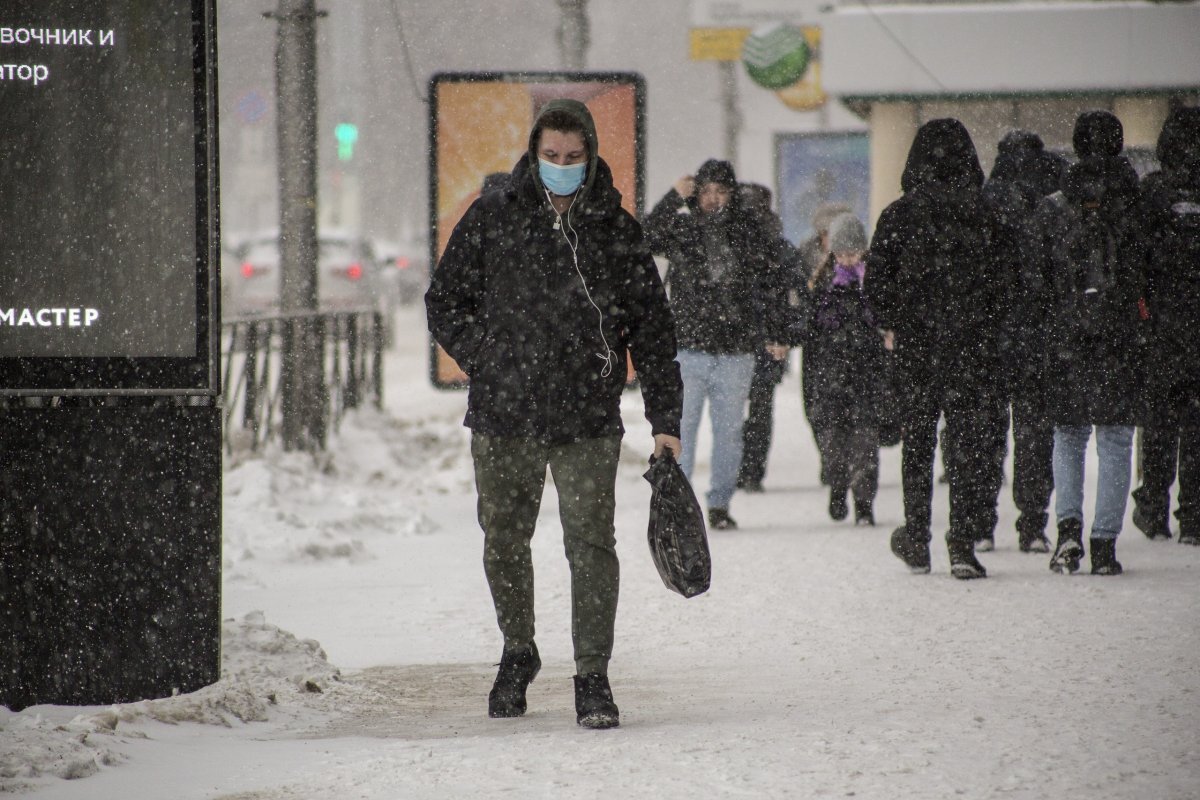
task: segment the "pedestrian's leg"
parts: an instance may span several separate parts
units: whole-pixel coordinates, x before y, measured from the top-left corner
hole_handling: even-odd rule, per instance
[[[565,549],[571,571],[572,613],[572,634],[577,675],[605,674],[612,653],[619,584],[619,567],[615,544],[614,514],[616,473],[620,450],[620,436],[583,440],[585,441],[550,448],[550,467],[558,494]]]
[[[696,351],[682,350],[677,355],[684,391],[681,421],[681,442],[683,449],[679,462],[683,472],[690,480],[693,472],[700,425],[706,399],[709,393],[712,368],[715,360],[713,356]]]
[[[478,500],[478,519],[484,534],[484,566],[506,652],[528,647],[534,640],[534,578],[530,544],[539,510],[546,472],[547,455],[543,446],[529,439],[496,438],[475,434],[471,440]]]
[[[1183,399],[1184,405],[1180,421],[1179,476],[1178,505],[1176,516],[1180,525],[1180,542],[1200,546],[1200,386],[1196,386]]]
[[[906,400],[904,419],[904,438],[902,444],[902,483],[905,523],[911,537],[929,541],[930,535],[934,456],[937,448],[937,429],[940,409],[930,387],[915,387]]]
[[[736,488],[737,471],[742,460],[742,426],[754,365],[754,356],[750,354],[715,355],[717,365],[712,377],[710,395],[713,438],[712,473],[707,507],[727,509]]]
[[[1091,425],[1059,425],[1055,427],[1052,460],[1054,482],[1056,520],[1061,523],[1065,519],[1083,520],[1083,486],[1087,443],[1091,435]]]
[[[985,388],[981,388],[969,395],[957,392],[948,397],[945,405],[946,423],[946,440],[943,445],[950,487],[950,530],[947,538],[959,539],[963,544],[984,541],[992,543],[997,519],[996,509],[1002,477],[1007,428],[1007,411],[1004,403],[998,394]]]
[[[850,473],[851,465],[850,438],[852,431],[844,425],[826,422],[821,428],[820,447],[824,455],[825,469],[830,491],[830,497],[828,510],[831,518],[837,521],[845,519],[847,512],[846,498],[850,487]]]
[[[805,348],[800,355],[801,391],[802,406],[804,411],[805,417],[808,421],[817,447],[820,461],[820,468],[819,479],[821,484],[828,484],[828,479],[825,471],[824,456],[820,449],[820,426],[813,407],[813,388],[816,384],[817,378],[809,351]]]
[[[739,488],[756,488],[763,481],[772,432],[773,401],[776,384],[776,369],[767,354],[759,354],[756,359],[749,397],[749,406],[743,430],[743,454],[737,481]]]
[[[1095,506],[1095,514],[1090,535],[1092,539],[1116,539],[1122,528],[1131,481],[1131,457],[1134,428],[1130,426],[1097,425],[1096,430],[1098,458],[1097,494]]]
[[[1045,533],[1050,495],[1053,489],[1053,441],[1054,429],[1033,402],[1017,397],[1012,404],[1012,418],[1014,442],[1014,471],[1012,496],[1019,513],[1016,525],[1018,531],[1020,550],[1030,552],[1047,552],[1049,548]]]
[[[853,429],[848,445],[850,455],[850,487],[854,499],[855,519],[856,524],[874,524],[873,503],[878,487],[879,459],[879,433],[875,427],[860,427]]]
[[[1132,492],[1135,503],[1133,520],[1138,529],[1152,539],[1170,539],[1169,521],[1170,487],[1176,476],[1176,461],[1179,450],[1179,431],[1178,422],[1172,419],[1145,426],[1142,430],[1140,445],[1142,484]]]

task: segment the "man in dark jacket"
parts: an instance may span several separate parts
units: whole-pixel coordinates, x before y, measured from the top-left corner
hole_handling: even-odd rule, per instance
[[[1036,215],[1035,247],[1025,265],[1033,274],[1024,280],[1027,286],[1043,282],[1050,298],[1049,326],[1045,353],[1044,392],[1050,416],[1055,425],[1053,463],[1058,540],[1049,567],[1056,572],[1077,572],[1084,550],[1082,542],[1085,452],[1094,426],[1099,460],[1096,507],[1090,535],[1092,574],[1115,575],[1123,571],[1115,556],[1115,542],[1123,524],[1131,476],[1131,445],[1140,405],[1140,355],[1138,345],[1140,317],[1145,314],[1136,213],[1139,198],[1137,174],[1123,155],[1123,130],[1118,118],[1106,111],[1086,111],[1077,118],[1072,142],[1079,161],[1067,168],[1060,191],[1043,200]]]
[[[733,167],[726,161],[709,160],[692,176],[683,176],[646,218],[646,236],[653,252],[667,256],[670,266],[667,279],[678,331],[680,351],[678,357],[685,389],[682,425],[683,455],[681,466],[690,477],[704,402],[709,402],[713,431],[712,477],[707,497],[709,526],[718,529],[737,528],[729,510],[742,457],[742,426],[757,352],[765,348],[772,358],[785,358],[786,296],[782,281],[776,278],[771,257],[772,241],[758,218],[742,208]]]
[[[1176,516],[1180,524],[1180,542],[1200,546],[1200,108],[1181,108],[1172,112],[1161,131],[1156,150],[1161,169],[1142,180],[1143,206],[1139,216],[1145,223],[1146,297],[1152,333],[1146,366],[1150,403],[1141,438],[1143,483],[1133,494],[1135,505],[1133,521],[1149,538],[1169,539],[1169,493],[1178,462],[1179,486]]]
[[[923,125],[916,134],[902,177],[903,196],[885,209],[879,219],[868,255],[865,290],[896,356],[903,419],[902,476],[906,523],[891,535],[891,550],[916,573],[928,573],[933,469],[939,416],[946,415],[947,471],[950,487],[950,529],[946,536],[952,574],[960,580],[987,576],[974,554],[974,542],[994,528],[1002,466],[994,458],[1004,434],[999,342],[1009,298],[1009,267],[1001,261],[1000,225],[980,194],[984,176],[968,132],[958,119],[937,119]]]
[[[470,377],[466,425],[471,428],[480,524],[484,532],[484,564],[505,646],[489,702],[490,717],[519,717],[526,709],[526,690],[541,666],[534,638],[534,596],[531,543],[548,465],[558,490],[566,550],[572,573],[572,621],[577,721],[585,727],[608,728],[620,721],[607,678],[618,593],[618,568],[614,528],[615,480],[622,432],[619,404],[626,378],[625,355],[627,349],[638,374],[658,456],[668,449],[680,456],[679,423],[682,399],[672,316],[655,266],[636,220],[624,210],[607,164],[599,156],[594,122],[585,105],[572,100],[555,100],[541,109],[530,135],[528,153],[515,166],[506,186],[479,197],[454,229],[425,297],[432,335]]]
[[[1002,347],[1012,419],[1014,449],[1012,497],[1019,513],[1016,524],[1019,549],[1023,552],[1049,553],[1050,547],[1045,531],[1049,501],[1053,488],[1052,456],[1053,444],[1053,423],[1048,419],[1043,398],[1043,355],[1049,312],[1046,295],[1021,281],[1018,268],[1010,317]],[[1042,139],[1034,132],[1014,129],[1002,138],[991,174],[983,190],[984,197],[996,211],[1007,238],[1015,247],[1012,264],[1023,263],[1022,253],[1032,247],[1034,214],[1043,198],[1057,190],[1066,162],[1061,156],[1045,150]],[[995,544],[991,532],[976,545],[977,550],[992,550]],[[1004,447],[993,457],[1003,462]]]

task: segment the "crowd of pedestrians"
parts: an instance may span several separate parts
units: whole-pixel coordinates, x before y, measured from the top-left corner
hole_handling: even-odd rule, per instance
[[[1018,130],[1005,136],[987,180],[967,129],[955,119],[935,119],[918,129],[902,174],[902,196],[881,212],[872,236],[848,207],[827,206],[816,213],[813,238],[795,247],[785,238],[765,187],[739,185],[732,164],[712,159],[678,180],[641,223],[624,209],[586,105],[560,98],[537,113],[525,152],[509,174],[493,174],[450,236],[425,298],[431,334],[469,376],[468,414],[486,576],[504,644],[487,709],[492,718],[520,717],[542,662],[535,641],[531,549],[547,472],[553,474],[570,570],[576,719],[584,728],[615,728],[621,718],[608,681],[619,581],[614,520],[626,354],[637,374],[653,436],[653,458],[675,458],[690,476],[706,405],[712,429],[708,524],[717,531],[737,528],[730,506],[737,491],[761,491],[770,443],[773,396],[792,347],[800,347],[804,411],[818,445],[831,518],[874,526],[880,447],[901,443],[904,524],[891,533],[890,548],[913,572],[930,572],[931,503],[939,424],[950,497],[949,555],[952,574],[962,580],[987,576],[975,553],[994,543],[1010,417],[1015,449],[1012,487],[1020,550],[1049,554],[1048,504],[1054,494],[1057,537],[1049,567],[1074,573],[1090,551],[1092,574],[1119,575],[1116,547],[1129,495],[1134,427],[1141,425],[1144,481],[1135,492],[1134,523],[1152,539],[1170,539],[1169,491],[1177,473],[1179,541],[1200,545],[1200,108],[1174,109],[1157,143],[1160,170],[1140,181],[1123,153],[1122,124],[1108,111],[1086,112],[1074,126],[1074,164],[1048,153],[1037,134]],[[1084,452],[1094,431],[1099,453],[1098,486],[1089,528],[1085,523]],[[670,264],[661,277],[653,253]]]

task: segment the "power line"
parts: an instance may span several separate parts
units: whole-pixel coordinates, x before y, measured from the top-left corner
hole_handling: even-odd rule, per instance
[[[389,7],[392,15],[402,51],[406,71],[415,97],[422,103],[427,103],[427,98],[422,94],[412,61],[409,44],[404,31],[403,23],[396,0],[390,0]]]
[[[942,91],[950,91],[938,78],[904,43],[888,26],[872,7],[867,0],[859,0],[861,5],[895,44],[902,50],[912,63],[916,64]]]

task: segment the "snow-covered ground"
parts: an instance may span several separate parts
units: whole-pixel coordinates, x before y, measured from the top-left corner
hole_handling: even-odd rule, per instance
[[[687,601],[663,587],[650,561],[645,536],[649,491],[641,477],[650,440],[637,393],[627,395],[625,454],[618,487],[618,538],[623,570],[617,649],[610,673],[623,724],[614,732],[582,731],[574,722],[570,676],[569,585],[552,487],[548,487],[534,544],[542,672],[529,691],[529,715],[519,720],[488,720],[485,700],[501,647],[482,570],[462,395],[428,387],[423,316],[415,307],[400,320],[407,336],[388,360],[387,413],[363,412],[347,421],[326,458],[278,453],[230,461],[225,475],[224,676],[220,683],[194,694],[109,708],[33,707],[16,714],[0,709],[0,790],[38,798],[250,799],[572,797],[1137,798],[1200,798],[1200,549],[1149,541],[1128,524],[1117,548],[1127,573],[1119,578],[1053,575],[1044,556],[1017,552],[1008,485],[1002,498],[997,552],[981,556],[991,577],[966,584],[949,577],[944,544],[935,536],[933,575],[913,576],[888,552],[887,535],[900,520],[899,449],[885,450],[875,529],[829,521],[810,435],[801,418],[795,369],[778,391],[777,432],[764,494],[734,498],[741,530],[711,534],[715,576],[709,593]],[[939,533],[946,527],[946,489],[940,485],[934,504]],[[696,484],[707,484],[707,451],[702,442]]]

